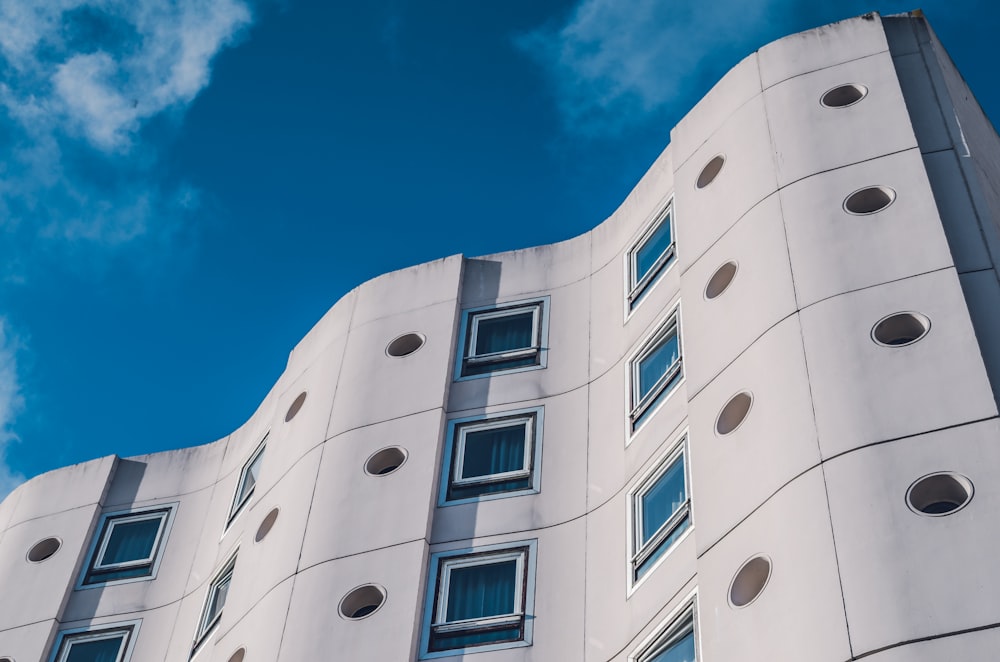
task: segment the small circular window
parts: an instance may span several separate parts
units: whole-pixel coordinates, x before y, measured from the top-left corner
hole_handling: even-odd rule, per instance
[[[261,522],[255,535],[255,542],[261,542],[269,533],[277,521],[279,514],[279,508],[275,507],[270,511],[268,513]]]
[[[733,432],[744,422],[752,406],[753,398],[749,392],[740,392],[732,397],[726,404],[720,412],[717,418],[716,425],[716,432],[720,435],[727,435]]]
[[[386,354],[391,357],[403,357],[411,354],[417,351],[424,345],[426,338],[422,334],[416,333],[407,333],[396,338],[391,341],[386,348]]]
[[[721,295],[731,284],[738,270],[738,266],[736,262],[730,261],[719,267],[710,278],[706,286],[704,295],[706,299],[711,300]]]
[[[899,347],[914,343],[921,339],[929,332],[931,324],[929,319],[920,313],[910,312],[900,312],[888,316],[878,321],[874,326],[871,333],[872,339],[878,344],[889,347]]]
[[[971,481],[963,475],[951,472],[940,472],[927,475],[914,482],[907,491],[906,498],[907,504],[915,513],[928,516],[941,516],[953,513],[963,508],[971,501],[974,489]]]
[[[62,543],[60,539],[55,537],[48,537],[34,544],[27,553],[27,560],[34,563],[39,563],[46,560],[55,554],[60,548]]]
[[[843,206],[848,213],[855,215],[867,215],[876,213],[883,210],[892,204],[896,197],[895,191],[891,188],[884,186],[874,186],[856,190],[845,199]]]
[[[765,556],[757,556],[744,563],[734,577],[730,587],[729,596],[730,604],[737,608],[745,607],[757,599],[767,584],[771,573],[771,560]]]
[[[339,605],[339,612],[342,617],[351,620],[356,620],[364,618],[376,612],[384,603],[386,599],[385,589],[375,584],[367,584],[354,589],[344,596]]]
[[[227,662],[244,662],[246,652],[245,648],[241,647],[233,653],[230,657]]]
[[[833,88],[824,93],[821,99],[821,105],[831,108],[842,108],[854,105],[866,97],[868,90],[866,86],[858,84],[845,84]]]
[[[387,475],[395,471],[404,464],[407,458],[407,454],[405,450],[397,446],[393,446],[379,450],[369,457],[364,466],[365,472],[374,476],[382,476]]]
[[[720,154],[714,157],[704,166],[697,179],[696,186],[699,189],[705,188],[715,180],[723,168],[725,161],[725,156]]]
[[[290,406],[285,416],[285,422],[291,421],[300,411],[306,400],[307,392],[303,391],[298,395]]]

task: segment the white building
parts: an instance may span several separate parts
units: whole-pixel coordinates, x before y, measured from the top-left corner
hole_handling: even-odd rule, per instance
[[[215,444],[133,458],[106,457],[36,477],[0,503],[0,659],[4,662],[248,662],[468,660],[487,662],[772,662],[995,660],[999,649],[1000,426],[998,422],[1000,141],[921,15],[882,18],[873,14],[778,40],[736,65],[672,132],[671,143],[613,216],[589,233],[556,245],[472,259],[456,256],[378,277],[342,298],[291,353],[286,370],[249,422]]]

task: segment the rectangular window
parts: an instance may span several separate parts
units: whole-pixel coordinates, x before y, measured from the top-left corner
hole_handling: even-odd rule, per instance
[[[694,604],[685,609],[680,616],[671,621],[655,639],[638,654],[630,657],[630,661],[637,662],[697,662],[696,642],[694,622]]]
[[[545,311],[547,299],[464,311],[460,341],[462,355],[457,378],[475,377],[503,371],[544,367]]]
[[[266,445],[267,435],[244,466],[241,472],[228,521],[230,523],[242,509],[251,499],[259,474]]]
[[[662,326],[640,350],[630,363],[631,377],[631,412],[630,416],[632,431],[636,430],[653,410],[680,381],[682,364],[677,318],[676,314]]]
[[[434,554],[431,561],[434,591],[428,604],[429,621],[424,634],[423,658],[459,654],[469,649],[488,650],[531,644],[531,620],[529,616],[533,603],[533,574],[534,540],[525,544]]]
[[[196,638],[195,649],[202,642],[220,620],[227,598],[236,562],[235,553],[213,579],[210,584]]]
[[[684,446],[683,441],[679,447],[630,493],[630,504],[632,511],[632,551],[631,562],[633,582],[637,581],[655,564],[690,526],[690,503],[687,487]]]
[[[83,576],[80,586],[100,585],[112,582],[153,578],[163,549],[175,505],[146,510],[103,514],[100,521],[90,555],[90,561]]]
[[[668,205],[665,209],[642,235],[639,240],[628,252],[629,290],[628,298],[629,310],[634,309],[642,298],[674,259],[675,255],[672,226],[672,206]]]
[[[450,422],[445,455],[448,469],[445,473],[442,498],[439,503],[471,500],[494,496],[508,496],[512,493],[537,492],[542,407],[498,415],[454,420]]]
[[[137,630],[138,622],[131,622],[101,629],[77,630],[64,631],[59,634],[53,656],[49,659],[53,662],[126,662],[131,656],[135,631]]]

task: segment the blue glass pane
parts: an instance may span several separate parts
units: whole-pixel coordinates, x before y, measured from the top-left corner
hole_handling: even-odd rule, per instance
[[[477,355],[531,348],[534,317],[533,311],[519,313],[497,317],[478,319],[476,343],[473,354]]]
[[[432,634],[430,649],[432,651],[455,649],[504,641],[516,641],[523,638],[521,626],[517,626],[503,629],[476,632],[438,633]]]
[[[695,649],[694,636],[693,631],[689,633],[666,649],[649,660],[649,662],[695,662]]]
[[[468,432],[465,437],[465,449],[462,468],[462,477],[468,479],[524,469],[525,427],[522,423],[513,426]]]
[[[236,503],[239,504],[245,500],[253,490],[257,481],[264,452],[262,450],[253,460],[251,464],[247,467]]]
[[[690,521],[688,517],[684,517],[673,529],[668,536],[659,543],[654,552],[635,568],[635,579],[642,577],[664,554],[684,532],[688,528]]]
[[[515,613],[515,588],[517,578],[516,561],[512,560],[503,562],[457,568],[450,570],[450,577],[446,615],[447,622],[501,615]]]
[[[642,515],[641,530],[641,541],[645,544],[686,500],[683,456],[666,471],[646,493],[641,496]]]
[[[639,363],[639,400],[647,395],[661,377],[666,374],[679,357],[677,333],[673,333],[666,338]]]
[[[152,555],[154,543],[162,521],[161,517],[156,517],[138,521],[118,524],[113,527],[105,552],[101,561],[101,565],[108,565],[128,562],[148,558]]]
[[[654,266],[657,260],[671,245],[671,235],[669,217],[667,217],[660,224],[653,233],[636,252],[636,283],[640,282]]]
[[[117,662],[122,641],[125,634],[112,638],[72,643],[66,662]]]

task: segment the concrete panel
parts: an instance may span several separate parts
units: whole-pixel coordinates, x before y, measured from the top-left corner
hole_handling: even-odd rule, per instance
[[[766,45],[758,51],[761,81],[765,89],[777,83],[802,74],[888,50],[888,46],[882,26],[881,19],[877,14],[866,14],[860,17],[849,19],[792,35]]]
[[[912,26],[913,20],[907,15],[901,16],[883,16],[881,20],[889,47],[894,57],[912,53],[918,52],[920,47]]]
[[[923,159],[928,177],[955,265],[960,273],[991,268],[992,265],[982,229],[977,221],[976,213],[957,159],[956,152],[950,150],[924,155]]]
[[[355,330],[369,322],[391,316],[400,316],[404,313],[434,308],[439,304],[454,301],[458,296],[464,257],[458,254],[445,258],[385,274],[368,281],[357,288],[358,295],[350,327]]]
[[[993,420],[861,449],[834,459],[825,466],[846,607],[854,653],[858,656],[885,646],[1000,622],[1000,605],[994,588],[1000,576],[995,563],[994,543],[1000,532],[995,514],[1000,508],[1000,495],[990,487],[1000,478],[1000,424]],[[947,516],[931,517],[917,515],[906,506],[905,496],[910,485],[921,476],[940,471],[954,471],[969,477],[976,489],[968,506]]]
[[[832,298],[803,310],[801,318],[821,449],[825,458],[874,442],[892,439],[994,416],[997,412],[956,272],[947,269]],[[915,311],[929,318],[932,326],[926,336],[913,344],[896,347],[879,346],[871,338],[872,327],[883,317],[902,311]]]
[[[763,94],[776,157],[776,176],[780,187],[815,174],[918,146],[909,122],[899,120],[906,117],[906,108],[891,57],[885,52],[796,77],[767,89]],[[829,90],[837,86],[851,83],[865,85],[869,91],[862,100],[848,107],[830,108],[822,105],[819,100]]]
[[[545,293],[571,284],[590,276],[591,250],[591,235],[587,233],[563,242],[480,257],[466,261],[461,293],[462,307],[475,307],[490,304],[500,298],[516,297],[526,293]]]
[[[699,619],[702,657],[706,660],[808,660],[812,662],[840,662],[851,659],[822,474],[818,467],[794,481],[764,505],[713,549],[699,559]],[[771,573],[766,585],[755,601],[742,608],[733,608],[728,602],[730,583],[745,561],[762,553],[771,558]],[[770,637],[764,633],[781,633]]]
[[[798,303],[803,308],[831,296],[943,268],[953,263],[918,150],[903,152],[814,176],[783,189],[780,194]],[[855,191],[872,186],[885,186],[896,190],[896,200],[879,212],[867,215],[851,215],[843,209],[844,200]]]
[[[296,576],[281,651],[276,659],[280,662],[294,662],[329,659],[331,651],[336,651],[338,659],[355,660],[414,660],[420,621],[415,617],[421,610],[427,556],[425,541],[416,541],[313,566]],[[387,599],[379,610],[367,618],[355,621],[346,620],[338,614],[338,603],[354,587],[375,582],[386,589]]]
[[[225,528],[233,501],[236,483],[236,477],[231,476],[212,487],[211,498],[204,512],[201,531],[185,590],[186,594],[202,589],[234,548],[244,528],[251,525],[243,523],[243,517],[246,513],[246,508],[241,511],[229,531]]]
[[[218,628],[212,641],[207,642],[211,650],[200,651],[193,659],[197,662],[208,660],[215,662],[227,662],[233,653],[242,647],[246,649],[246,658],[254,660],[277,660],[286,622],[294,581],[290,578],[275,587],[253,604],[251,609],[243,614],[234,613],[228,601]],[[324,609],[331,611],[335,610],[335,605],[327,604]],[[233,589],[238,588],[234,581]],[[205,656],[210,652],[211,657]],[[325,659],[318,657],[313,659]]]
[[[995,400],[1000,400],[1000,345],[993,340],[1000,337],[1000,286],[996,272],[990,270],[959,275],[960,281],[976,336],[992,388]]]
[[[762,97],[758,96],[739,108],[676,172],[675,206],[678,255],[683,272],[695,261],[748,211],[776,190],[774,156]],[[725,163],[715,180],[700,190],[695,183],[703,169],[716,155],[725,154]]]
[[[114,468],[117,457],[112,455],[42,474],[32,479],[18,489],[19,496],[13,515],[10,519],[8,526],[86,505],[100,503],[105,496],[110,478]]]
[[[194,640],[202,613],[206,596],[207,586],[203,586],[187,594],[179,603],[174,625],[170,633],[170,639],[167,645],[165,661],[170,662],[188,660],[191,656]],[[211,645],[205,651],[205,657],[211,661]],[[196,662],[203,662],[200,651]],[[218,662],[228,662],[228,658],[224,657]]]
[[[698,551],[701,555],[786,483],[819,462],[819,451],[799,322],[796,315],[782,322],[762,337],[690,402],[690,462],[692,502],[698,525]],[[745,391],[753,395],[752,405],[742,424],[727,436],[718,435],[715,421],[732,396]]]
[[[285,373],[289,377],[295,377],[312,364],[316,357],[325,350],[333,341],[346,339],[349,330],[359,288],[355,288],[340,298],[309,331],[303,339],[299,341],[290,353]]]
[[[436,501],[439,448],[443,427],[441,411],[431,411],[358,429],[336,437],[325,444],[299,567],[304,568],[332,559],[383,547],[424,539],[428,533],[431,507]],[[402,446],[408,453],[408,459],[396,472],[382,476],[367,475],[363,469],[365,461],[376,451],[391,445]]]
[[[1000,647],[1000,629],[993,628],[985,631],[968,632],[931,640],[914,642],[874,654],[866,658],[871,662],[939,662],[944,659],[958,659],[968,662],[993,662],[996,650]]]
[[[20,489],[23,485],[13,491],[0,502],[0,540],[2,540],[4,532],[13,516],[16,504],[20,497]]]
[[[166,499],[212,487],[217,480],[222,461],[226,451],[226,439],[214,443],[167,452],[120,459],[114,473],[108,493],[104,500],[105,510],[126,509],[134,503]]]
[[[55,628],[55,621],[46,621],[21,627],[0,630],[0,658],[5,656],[16,662],[32,662],[44,660],[47,649],[48,642],[54,634]]]
[[[682,298],[684,305],[682,321],[686,376],[689,392],[693,396],[767,330],[797,310],[780,205],[776,196],[772,196],[753,209],[686,271],[682,278]],[[706,286],[718,268],[730,261],[737,262],[737,271],[730,285],[722,294],[711,300],[706,298]]]
[[[723,78],[705,95],[671,131],[672,160],[676,169],[685,164],[714,133],[720,129],[746,103],[761,93],[761,86],[757,53],[752,53],[727,72]]]
[[[905,99],[906,106],[913,130],[922,152],[927,153],[952,148],[952,142],[931,80],[928,76],[927,65],[921,53],[913,53],[893,58],[899,85]]]

